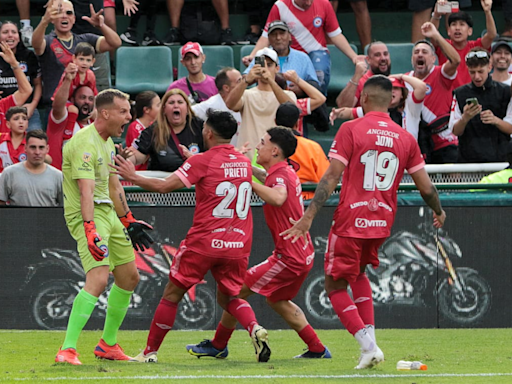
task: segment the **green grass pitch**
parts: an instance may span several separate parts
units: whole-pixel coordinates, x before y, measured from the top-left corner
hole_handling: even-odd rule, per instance
[[[160,361],[156,364],[145,364],[96,360],[92,352],[101,335],[100,331],[84,331],[79,341],[78,350],[83,365],[79,367],[54,363],[55,354],[63,340],[65,333],[54,331],[0,331],[0,383],[71,383],[75,382],[96,383],[158,383],[179,381],[179,383],[222,383],[226,382],[247,383],[369,383],[383,384],[512,383],[512,329],[455,329],[381,330],[377,329],[377,338],[379,345],[385,354],[385,362],[370,370],[358,371],[354,370],[359,354],[357,342],[344,330],[318,331],[319,336],[332,352],[333,359],[317,360],[292,359],[294,355],[300,354],[305,347],[295,332],[288,330],[272,330],[268,332],[273,355],[268,363],[256,363],[254,356],[254,350],[247,332],[241,330],[234,333],[229,346],[229,357],[223,361],[210,358],[197,359],[186,352],[185,345],[213,337],[214,331],[172,331],[167,335],[158,355]],[[144,346],[148,331],[121,331],[119,341],[127,354],[136,355]],[[397,360],[420,360],[429,366],[427,371],[396,371]]]

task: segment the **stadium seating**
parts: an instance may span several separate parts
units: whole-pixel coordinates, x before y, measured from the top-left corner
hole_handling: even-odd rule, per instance
[[[247,67],[244,64],[242,60],[244,56],[245,56],[249,55],[252,51],[254,49],[255,45],[244,45],[240,50],[240,56],[239,71],[243,73]]]
[[[164,94],[169,86],[173,81],[172,58],[172,52],[168,47],[160,46],[155,47],[120,47],[116,53],[116,88],[133,95],[143,91],[151,90],[159,94]]]
[[[411,58],[412,54],[413,44],[411,43],[387,43],[388,50],[390,54],[392,65],[391,64],[392,69],[391,74],[403,74],[408,72],[412,70]],[[367,54],[367,50],[368,46],[366,46],[364,52],[365,56]]]
[[[206,57],[205,62],[203,65],[203,72],[208,75],[215,77],[217,72],[224,67],[228,66],[233,67],[234,65],[234,57],[232,48],[229,46],[203,46],[203,51]],[[178,65],[178,78],[184,77],[188,75],[187,71],[180,61]]]
[[[355,67],[351,60],[334,45],[327,45],[331,56],[331,67],[330,82],[328,88],[328,93],[339,93],[346,85],[348,83],[354,72]],[[351,48],[357,53],[358,52],[357,48],[354,44],[350,44]]]

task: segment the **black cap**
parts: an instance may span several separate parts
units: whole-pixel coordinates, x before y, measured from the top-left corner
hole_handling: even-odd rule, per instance
[[[275,30],[278,29],[283,30],[289,32],[289,28],[285,22],[280,20],[276,20],[272,22],[271,22],[268,27],[268,31],[267,33],[269,34]]]
[[[512,48],[509,42],[502,40],[496,40],[492,45],[491,54],[495,53],[496,50],[501,47],[507,47],[510,52],[512,52]]]
[[[298,107],[293,103],[289,102],[285,102],[278,107],[275,120],[277,125],[286,127],[293,128],[297,122],[300,116],[300,111]]]

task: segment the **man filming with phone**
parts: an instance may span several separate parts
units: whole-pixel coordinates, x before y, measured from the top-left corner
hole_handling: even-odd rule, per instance
[[[502,83],[494,81],[490,75],[491,66],[489,53],[481,48],[474,48],[465,56],[465,62],[472,82],[458,88],[454,92],[449,124],[449,128],[459,137],[459,157],[458,162],[467,163],[498,162],[507,161],[508,144],[512,133],[512,111],[510,87]]]
[[[238,139],[238,143],[249,143],[249,150],[246,154],[251,160],[253,157],[254,149],[269,128],[275,125],[274,118],[279,105],[289,101],[295,104],[297,99],[294,93],[290,91],[282,89],[280,85],[276,82],[276,75],[279,71],[279,60],[277,52],[270,48],[266,47],[258,51],[255,56],[255,64],[246,76],[245,74],[241,80],[229,94],[225,101],[226,105],[230,110],[241,113],[242,119]],[[248,86],[257,82],[257,86],[247,90]]]

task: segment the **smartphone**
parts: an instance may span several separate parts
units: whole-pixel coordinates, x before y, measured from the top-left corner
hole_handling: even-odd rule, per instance
[[[263,56],[257,56],[256,58],[255,56],[254,62],[255,60],[255,65],[258,64],[262,66],[263,67],[265,67],[265,57]]]
[[[466,104],[471,104],[475,105],[475,106],[479,104],[477,98],[470,98],[466,99]]]
[[[459,12],[459,2],[457,1],[449,1],[442,5],[438,4],[437,5],[437,12],[440,13],[454,13]]]

